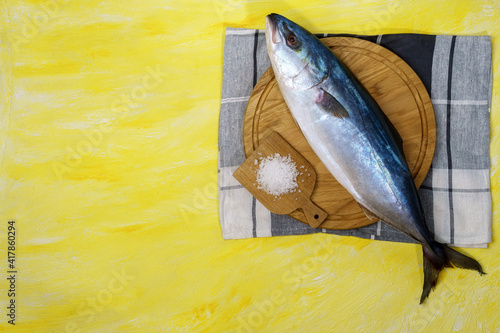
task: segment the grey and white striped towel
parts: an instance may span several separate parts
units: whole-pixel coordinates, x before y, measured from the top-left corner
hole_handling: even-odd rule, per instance
[[[489,176],[489,119],[492,83],[491,44],[489,36],[442,36],[410,34],[394,34],[373,36],[352,36],[378,43],[395,53],[408,63],[419,76],[430,94],[436,115],[437,129],[437,141],[435,154],[430,171],[419,191],[424,207],[430,231],[438,241],[458,246],[473,247],[486,247],[491,240],[491,200]],[[223,83],[219,127],[219,215],[224,239],[233,239],[306,234],[320,232],[390,241],[413,242],[407,236],[381,222],[361,228],[338,231],[312,228],[288,216],[272,214],[232,177],[234,170],[245,161],[242,140],[242,123],[247,102],[256,82],[270,65],[263,31],[228,28],[226,32],[223,71]],[[337,36],[324,34],[319,37]]]

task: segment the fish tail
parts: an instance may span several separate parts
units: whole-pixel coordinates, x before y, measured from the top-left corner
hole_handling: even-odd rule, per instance
[[[458,252],[443,244],[433,241],[427,244],[423,244],[423,255],[424,277],[424,282],[423,289],[420,301],[420,305],[427,298],[430,292],[436,285],[439,273],[444,267],[455,267],[474,270],[478,271],[481,275],[485,274],[480,264],[476,260]]]
[[[430,244],[422,244],[423,252],[424,285],[420,301],[420,305],[427,298],[430,292],[436,285],[439,273],[449,263],[444,252],[440,246],[434,246],[435,250],[431,246]]]

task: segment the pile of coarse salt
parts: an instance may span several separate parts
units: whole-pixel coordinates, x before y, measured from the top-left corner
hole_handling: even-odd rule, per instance
[[[255,165],[259,164],[259,168],[256,170],[257,178],[258,188],[263,190],[267,193],[277,197],[290,192],[295,192],[298,186],[297,181],[297,177],[299,174],[296,164],[292,159],[290,155],[286,157],[281,156],[278,152],[265,158],[260,158],[260,165],[259,161],[255,160]]]

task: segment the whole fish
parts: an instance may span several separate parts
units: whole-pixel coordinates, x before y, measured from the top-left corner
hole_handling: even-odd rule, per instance
[[[266,39],[268,52],[281,93],[296,122],[310,145],[328,170],[355,199],[370,219],[379,219],[406,234],[422,244],[423,253],[424,281],[420,304],[426,299],[430,291],[436,284],[439,272],[445,267],[457,267],[476,270],[483,274],[482,267],[477,261],[433,240],[427,228],[420,198],[402,149],[401,137],[372,97],[341,60],[317,38],[305,29],[277,13],[266,16]]]

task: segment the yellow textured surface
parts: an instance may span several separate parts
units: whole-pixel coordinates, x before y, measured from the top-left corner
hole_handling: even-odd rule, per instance
[[[418,1],[395,4],[385,1],[278,1],[56,0],[3,0],[0,21],[0,113],[0,259],[0,301],[1,307],[0,330],[19,332],[144,332],[168,331],[193,332],[350,332],[354,331],[499,332],[500,320],[499,180],[500,71],[500,5],[493,1]],[[426,304],[418,306],[423,280],[420,246],[323,235],[316,235],[223,241],[218,221],[216,184],[217,170],[217,128],[222,78],[223,37],[225,27],[263,28],[265,14],[279,12],[317,32],[382,33],[411,32],[441,34],[492,35],[493,52],[494,90],[491,124],[492,185],[494,210],[493,243],[486,249],[465,251],[480,261],[488,274],[482,277],[471,271],[448,269],[441,274],[439,284]],[[17,235],[16,326],[7,324],[7,220],[16,220]]]

